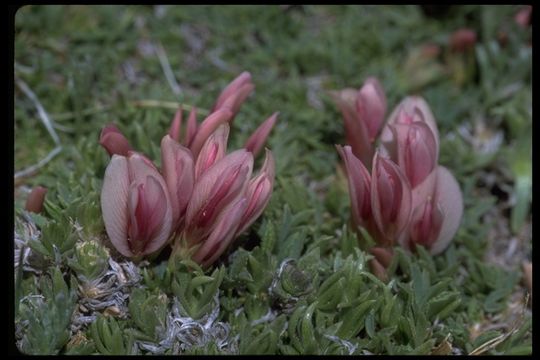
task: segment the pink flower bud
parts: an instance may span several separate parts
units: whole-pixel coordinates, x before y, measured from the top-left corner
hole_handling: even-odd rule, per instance
[[[252,154],[243,149],[232,152],[217,162],[206,171],[202,175],[196,182],[186,213],[186,236],[190,245],[203,239],[209,232],[215,223],[216,219],[222,210],[235,199],[244,193],[249,179],[251,175],[253,164],[253,158]]]
[[[182,112],[183,110],[181,105],[178,110],[176,112],[172,122],[168,133],[171,138],[178,142],[180,137],[181,126],[182,122]]]
[[[25,206],[25,209],[30,212],[39,213],[43,210],[43,205],[47,191],[47,189],[41,186],[35,186],[32,190],[28,196]]]
[[[241,220],[242,216],[246,209],[247,202],[246,198],[241,197],[236,200],[225,208],[220,214],[212,231],[200,246],[194,255],[193,260],[199,263],[204,267],[211,265],[225,250],[234,238],[237,229]]]
[[[194,186],[194,167],[191,152],[186,148],[175,141],[168,134],[161,140],[161,156],[163,177],[166,183],[171,202],[173,231],[182,225],[182,221]]]
[[[148,164],[148,160],[136,153],[132,153],[128,157],[113,155],[105,173],[101,197],[101,206],[106,230],[113,245],[122,255],[130,257],[150,254],[158,250],[167,242],[171,229],[172,212],[170,201],[165,182],[156,169]]]
[[[364,83],[358,94],[356,101],[356,105],[360,120],[366,124],[369,140],[373,143],[383,123],[386,110],[386,97],[381,85],[377,79],[373,77],[369,77]]]
[[[261,214],[269,202],[272,192],[275,174],[275,162],[271,151],[266,148],[266,155],[264,163],[257,176],[250,180],[247,187],[245,195],[248,202],[247,207],[241,219],[237,234],[244,232]]]
[[[386,124],[381,131],[380,140],[380,148],[381,154],[387,156],[394,161],[399,162],[398,157],[397,140],[391,126],[397,124],[402,124],[409,125],[418,122],[423,122],[429,127],[435,140],[436,158],[438,158],[439,146],[439,134],[434,116],[425,100],[421,97],[417,96],[409,96],[404,99],[394,110],[389,117]]]
[[[217,110],[208,116],[200,125],[189,147],[193,155],[196,160],[202,147],[207,139],[220,125],[225,123],[229,121],[234,114],[227,108],[223,108]]]
[[[412,202],[410,185],[407,179],[399,167],[390,160],[383,157],[376,153],[374,157],[373,163],[371,185],[371,203],[374,220],[385,239],[380,239],[381,245],[389,245],[393,244],[395,240],[401,237],[409,222]]]
[[[362,226],[366,227],[366,222],[369,221],[372,215],[371,208],[371,177],[368,171],[361,161],[353,154],[350,146],[342,147],[336,144],[336,147],[345,165],[348,181],[349,195],[351,203],[351,209],[353,220],[356,226]]]
[[[197,159],[195,167],[195,179],[199,179],[202,174],[216,162],[223,158],[225,156],[227,148],[227,143],[229,132],[229,125],[226,123],[219,126],[208,138],[202,148]]]
[[[457,52],[464,52],[473,48],[476,42],[477,36],[475,31],[467,28],[464,28],[457,30],[451,35],[450,40],[450,47],[452,51]]]
[[[213,112],[223,108],[228,108],[233,114],[231,118],[235,116],[242,104],[253,90],[254,86],[251,82],[251,76],[249,72],[243,72],[228,85],[221,93],[212,109]]]
[[[267,138],[275,124],[275,123],[280,112],[276,112],[262,123],[249,138],[246,142],[244,146],[245,149],[253,153],[253,156],[256,157],[262,148],[267,139]]]
[[[116,154],[124,156],[127,156],[128,151],[132,150],[131,146],[130,146],[128,141],[125,137],[114,124],[110,124],[102,129],[100,136],[99,142],[106,150],[110,156]]]
[[[516,24],[517,24],[524,29],[528,27],[531,21],[532,10],[532,6],[531,5],[527,5],[515,14],[514,19]]]
[[[383,90],[379,82],[374,78],[368,78],[362,87],[359,91],[347,88],[338,92],[332,92],[331,94],[343,114],[346,139],[347,143],[350,145],[355,156],[359,158],[367,167],[371,167],[374,150],[373,144],[383,122],[386,109],[386,98]]]
[[[346,143],[351,146],[354,155],[360,159],[365,166],[370,167],[374,152],[374,148],[369,139],[369,136],[366,124],[359,120],[355,103],[358,92],[354,89],[349,88],[340,91],[331,93],[336,103],[341,110],[344,122]]]
[[[398,164],[404,171],[413,189],[420,183],[430,174],[437,165],[438,155],[437,143],[431,130],[424,122],[417,121],[408,125],[400,123],[397,123],[390,126],[394,133],[394,138],[397,143],[397,152]]]
[[[193,106],[188,117],[186,132],[184,140],[184,145],[188,147],[190,146],[197,132],[197,126],[198,128],[196,117],[196,108],[194,107]]]

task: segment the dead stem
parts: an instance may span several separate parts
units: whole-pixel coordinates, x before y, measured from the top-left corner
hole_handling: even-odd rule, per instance
[[[182,92],[181,88],[175,78],[169,62],[165,51],[161,42],[159,42],[153,46],[155,52],[158,57],[165,76],[169,85],[171,89],[175,95],[180,96]]]
[[[62,146],[59,138],[54,128],[54,124],[35,94],[28,86],[25,82],[18,78],[14,78],[17,85],[26,96],[32,101],[38,112],[40,118],[56,145],[56,147],[37,163],[26,168],[26,169],[16,172],[14,175],[16,185],[21,178],[27,177],[32,175],[54,158],[62,149]]]

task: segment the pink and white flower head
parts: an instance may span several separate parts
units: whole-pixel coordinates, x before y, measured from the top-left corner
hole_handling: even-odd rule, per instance
[[[373,155],[371,173],[365,165],[365,161],[355,153],[354,146],[336,147],[344,162],[348,180],[352,218],[355,226],[363,226],[382,249],[398,244],[409,250],[414,250],[416,245],[423,245],[434,255],[440,253],[446,248],[458,229],[463,211],[463,199],[458,183],[447,169],[438,165],[439,135],[434,116],[423,98],[415,96],[405,98],[393,111],[381,132],[379,146]],[[357,127],[355,134],[347,134],[347,140],[351,139],[356,147],[369,151],[373,141],[365,136],[366,127]],[[351,131],[352,127],[347,125],[353,117],[351,108],[346,101],[342,100],[341,107],[344,114],[346,132]],[[381,272],[381,262],[374,262],[377,273]],[[373,96],[374,108],[382,103]]]
[[[248,73],[243,73],[222,92],[212,112],[201,124],[197,124],[195,107],[190,112],[184,136],[181,142],[182,108],[176,112],[167,135],[161,140],[161,171],[146,157],[132,151],[127,140],[115,126],[108,126],[102,132],[100,142],[112,157],[106,170],[101,199],[103,215],[107,232],[114,247],[123,255],[129,257],[140,257],[158,251],[170,241],[174,241],[174,248],[182,254],[190,254],[194,260],[206,266],[214,262],[226,249],[236,236],[243,232],[260,216],[270,199],[274,180],[274,159],[270,150],[266,150],[266,159],[258,174],[251,178],[254,158],[263,146],[277,119],[277,113],[264,121],[248,140],[244,148],[227,154],[227,143],[229,132],[229,124],[241,104],[253,89]]]

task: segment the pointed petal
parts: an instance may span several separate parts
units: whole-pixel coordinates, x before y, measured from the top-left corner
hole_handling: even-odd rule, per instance
[[[190,146],[190,149],[193,155],[194,159],[197,159],[199,153],[203,145],[206,140],[220,125],[229,121],[233,115],[231,111],[227,109],[218,109],[207,117],[200,125],[196,133]]]
[[[192,108],[188,117],[186,132],[184,140],[184,145],[188,147],[190,147],[190,145],[194,138],[197,131],[196,109],[196,107],[192,107]]]
[[[428,201],[433,198],[437,182],[437,177],[438,171],[434,170],[419,184],[411,191],[412,195],[411,218],[411,224],[413,221],[414,213],[424,204]],[[410,248],[410,236],[409,231],[402,235],[399,240],[399,244],[408,251],[414,250]]]
[[[194,255],[193,260],[199,263],[204,267],[211,265],[226,249],[235,237],[237,227],[238,228],[242,215],[245,211],[247,204],[247,200],[244,198],[239,198],[222,212],[216,222],[216,225],[206,240]]]
[[[269,202],[272,192],[275,174],[275,165],[274,158],[270,150],[266,149],[266,155],[264,163],[258,175],[249,181],[245,194],[248,201],[247,207],[242,217],[237,233],[238,235],[250,227],[262,213]]]
[[[408,125],[404,124],[394,124],[390,126],[394,133],[394,140],[397,144],[397,162],[409,180],[413,188],[423,181],[435,168],[437,164],[438,151],[436,147],[436,142],[433,134],[430,128],[425,123],[417,121]]]
[[[336,145],[337,150],[344,162],[347,174],[350,202],[351,200],[351,210],[354,223],[358,226],[365,226],[367,221],[371,216],[371,196],[370,192],[371,182],[370,175],[367,169],[357,157],[353,154],[350,146],[343,147]]]
[[[229,131],[229,125],[225,123],[219,126],[208,138],[204,144],[197,158],[195,169],[195,179],[197,179],[211,166],[216,162],[223,158],[226,154]]]
[[[182,121],[182,106],[180,106],[178,110],[176,112],[172,122],[168,133],[172,139],[173,139],[178,142],[180,137],[180,133]]]
[[[237,93],[240,88],[246,85],[251,83],[251,74],[245,70],[223,89],[223,90],[220,94],[215,104],[212,109],[213,112],[222,107],[223,103],[229,98]]]
[[[370,76],[364,83],[358,94],[356,101],[356,107],[362,121],[366,123],[368,135],[370,142],[374,141],[383,123],[386,110],[386,98],[382,86],[376,78]]]
[[[167,134],[161,141],[161,159],[163,176],[169,193],[171,202],[173,230],[177,229],[186,210],[194,185],[194,169],[192,156],[190,150],[175,141]]]
[[[386,235],[388,241],[392,244],[398,241],[403,231],[405,231],[408,225],[410,220],[412,201],[411,190],[409,182],[399,167],[390,160],[380,156],[376,152],[373,163],[371,186],[371,198],[372,210],[375,221],[381,232]]]
[[[219,109],[227,108],[231,110],[233,114],[233,117],[237,114],[240,108],[243,103],[252,92],[254,89],[254,85],[250,83],[249,84],[245,84],[238,88],[236,92],[227,98],[218,108]]]
[[[123,255],[129,257],[133,255],[128,244],[128,194],[129,184],[128,163],[125,157],[117,155],[113,155],[109,164],[105,172],[101,195],[101,206],[103,218],[107,233],[114,247]]]
[[[413,212],[411,220],[409,245],[412,249],[417,245],[422,245],[429,249],[430,249],[437,238],[440,232],[444,217],[442,210],[438,204],[433,201],[433,198],[428,198],[424,203],[419,205]]]
[[[332,92],[331,94],[342,113],[344,122],[345,134],[347,144],[350,145],[355,156],[366,166],[370,168],[374,152],[374,148],[370,140],[367,126],[360,118],[355,104],[359,92],[353,89],[348,88],[337,92]]]
[[[459,227],[463,213],[464,207],[462,194],[459,185],[453,175],[444,166],[438,166],[437,171],[438,172],[435,198],[435,202],[440,206],[444,216],[443,224],[438,237],[429,251],[434,255],[441,253],[447,247],[457,231]]]
[[[127,156],[128,152],[132,149],[128,141],[125,137],[120,131],[114,124],[110,124],[103,128],[101,133],[99,142],[106,150],[110,156],[116,154],[124,156]]]
[[[275,123],[280,112],[276,112],[262,123],[249,138],[246,142],[244,146],[245,149],[253,153],[254,157],[256,157],[266,142],[267,138],[275,124]]]

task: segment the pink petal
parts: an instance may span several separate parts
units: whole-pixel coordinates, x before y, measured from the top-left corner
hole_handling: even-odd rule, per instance
[[[247,204],[247,199],[242,197],[237,199],[237,200],[222,211],[216,222],[216,225],[206,240],[202,244],[193,257],[193,260],[199,263],[204,267],[211,265],[226,249],[234,238],[242,216],[245,211]]]
[[[394,131],[394,140],[397,144],[396,148],[398,161],[399,166],[403,169],[413,188],[423,181],[434,169],[437,164],[438,149],[436,147],[436,142],[430,128],[424,122],[414,122],[409,125],[401,124],[394,124],[389,127]]]
[[[380,141],[381,147],[386,147],[385,151],[391,155],[392,155],[392,144],[394,141],[394,134],[389,126],[401,122],[398,120],[405,115],[410,118],[409,124],[419,121],[424,122],[431,130],[436,143],[437,154],[438,154],[439,144],[439,134],[434,116],[426,101],[422,97],[416,96],[409,96],[404,99],[393,111],[390,115],[386,124],[383,128],[380,137]]]
[[[348,180],[349,195],[351,203],[351,210],[354,223],[358,226],[366,226],[366,222],[371,216],[371,200],[370,189],[371,177],[367,169],[357,157],[353,154],[350,146],[343,147],[336,145],[337,150],[344,162]]]
[[[173,230],[175,230],[181,225],[181,221],[192,193],[194,182],[194,169],[192,156],[190,151],[185,147],[173,140],[170,136],[166,135],[161,142],[161,153],[163,177],[167,186],[171,202]]]
[[[208,138],[204,144],[200,152],[195,165],[195,179],[197,179],[211,166],[225,156],[227,148],[227,144],[229,132],[229,125],[225,123],[219,126]]]
[[[28,196],[25,206],[25,209],[30,212],[39,213],[42,211],[46,193],[48,189],[41,186],[35,186],[32,190]]]
[[[222,209],[235,199],[245,192],[252,171],[253,163],[253,158],[252,154],[243,149],[235,151],[218,161],[206,171],[196,183],[186,213],[186,232],[190,242],[195,242],[200,240],[203,235],[208,233],[216,218]]]
[[[390,160],[380,156],[377,152],[374,157],[373,163],[371,185],[371,202],[373,215],[376,223],[380,231],[386,236],[388,241],[392,244],[398,241],[402,233],[407,228],[410,219],[412,202],[410,185],[407,179],[398,166]]]
[[[244,71],[238,76],[230,83],[226,87],[221,93],[212,109],[212,113],[222,107],[223,103],[229,98],[237,93],[239,89],[251,83],[251,73]]]
[[[184,145],[188,147],[189,147],[194,138],[197,131],[196,109],[197,108],[193,107],[192,108],[188,117],[186,132],[184,141]]]
[[[272,192],[275,174],[275,162],[271,151],[266,148],[266,155],[264,163],[258,175],[249,181],[245,194],[248,201],[247,207],[243,215],[238,229],[237,234],[241,233],[248,229],[261,214],[269,202]]]
[[[370,142],[374,141],[383,123],[386,110],[386,97],[382,88],[378,80],[373,77],[369,77],[364,83],[358,94],[356,101],[356,106],[357,110],[360,115],[360,120],[366,124],[368,135]]]
[[[128,152],[132,149],[128,141],[125,137],[114,124],[110,124],[104,127],[100,135],[99,143],[106,149],[110,156],[116,154],[124,156],[127,156]]]
[[[144,254],[148,254],[158,249],[166,243],[170,234],[172,225],[172,207],[167,185],[165,181],[150,160],[140,154],[134,153],[128,157],[128,170],[131,182],[132,183],[140,183],[146,181],[147,177],[149,176],[158,183],[162,190],[165,197],[165,202],[161,204],[166,210],[162,220],[161,229],[156,235],[156,236],[149,240],[150,245],[145,248]],[[150,189],[156,189],[152,185]],[[154,192],[152,196],[157,196]]]
[[[206,140],[220,125],[229,121],[233,115],[231,111],[227,109],[218,109],[207,117],[200,125],[194,138],[190,146],[190,149],[193,155],[194,159],[197,159],[199,153],[203,145]]]
[[[254,132],[245,143],[244,148],[249,151],[253,153],[254,157],[256,157],[262,148],[276,122],[279,112],[276,112],[262,123]]]
[[[178,110],[176,112],[172,122],[169,131],[168,135],[169,134],[171,138],[178,142],[180,137],[180,133],[182,120],[182,106],[180,106]]]
[[[128,172],[128,163],[125,157],[117,155],[113,155],[109,164],[105,172],[101,195],[101,205],[103,218],[107,233],[114,247],[123,255],[129,257],[133,256],[128,244],[128,191],[130,182]]]
[[[250,83],[249,84],[245,84],[238,88],[236,92],[227,98],[217,109],[221,109],[226,108],[230,109],[234,115],[233,117],[237,114],[241,106],[254,89],[254,85]]]
[[[159,171],[155,164],[146,156],[143,154],[139,152],[133,151],[129,151],[128,154],[127,158],[130,159],[136,159],[136,164],[137,164],[141,163],[141,167],[143,162],[145,166],[140,169],[142,169],[148,167],[155,171],[153,172],[159,173]],[[131,181],[135,178],[131,170],[129,167],[130,171],[130,179]]]
[[[359,115],[355,106],[356,98],[358,93],[356,90],[347,88],[339,92],[332,92],[331,94],[341,111],[343,116],[346,140],[347,144],[350,145],[355,156],[361,160],[366,167],[371,167],[371,164],[374,152],[374,148],[369,138],[369,132],[366,124],[360,120]]]
[[[438,236],[430,250],[431,254],[435,255],[440,253],[447,247],[457,231],[459,227],[464,210],[462,194],[458,183],[453,175],[444,166],[438,166],[437,171],[438,172],[435,199],[436,202],[440,207],[444,215],[442,227]]]
[[[431,199],[427,199],[424,203],[419,205],[413,212],[410,229],[410,240],[409,238],[410,247],[413,248],[416,244],[425,246],[426,248],[430,249],[440,232],[444,217],[440,206]]]
[[[139,180],[132,183],[129,190],[128,210],[130,215],[129,234],[129,238],[128,242],[131,250],[135,255],[144,255],[149,254],[157,250],[166,243],[167,237],[160,236],[163,226],[163,222],[168,211],[167,206],[166,191],[158,180],[152,176],[147,176],[145,179]]]

